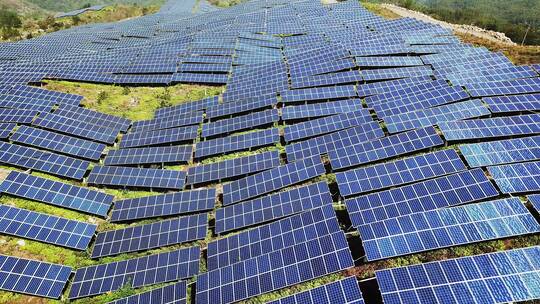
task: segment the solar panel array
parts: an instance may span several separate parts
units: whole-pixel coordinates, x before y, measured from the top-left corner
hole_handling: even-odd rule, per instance
[[[120,299],[113,301],[108,304],[128,304],[137,303],[160,304],[162,303],[167,304],[183,304],[187,303],[187,286],[186,281],[181,281],[181,282],[152,290]]]
[[[303,303],[308,304],[325,303],[348,304],[365,304],[364,300],[356,278],[352,277],[348,277],[348,278],[327,284],[308,290],[297,293],[268,303],[271,304],[290,304]]]
[[[173,170],[152,169],[124,167],[106,166],[95,166],[92,170],[88,177],[88,184],[104,185],[128,187],[159,188],[172,189],[181,190],[185,184],[186,172]]]
[[[166,163],[182,163],[190,161],[192,157],[193,149],[191,146],[172,146],[168,147],[156,147],[134,148],[114,150],[109,151],[104,160],[104,165],[108,166],[121,165],[155,164]]]

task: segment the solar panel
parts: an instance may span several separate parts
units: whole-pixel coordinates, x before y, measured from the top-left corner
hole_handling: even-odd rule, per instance
[[[329,191],[328,185],[324,182],[308,185],[282,192],[218,209],[216,209],[216,234],[266,222],[302,212],[328,204],[332,204],[332,197]]]
[[[489,97],[481,99],[488,105],[490,110],[494,113],[507,113],[529,111],[536,111],[540,110],[540,94],[527,94],[525,95],[504,96],[494,97]]]
[[[117,165],[129,165],[152,164],[158,164],[173,163],[188,162],[191,160],[193,152],[193,146],[184,146],[154,147],[136,148],[132,148],[109,151],[104,160],[104,165],[108,166]]]
[[[332,233],[340,230],[336,215],[332,205],[328,204],[281,220],[208,243],[207,256],[207,268],[211,270],[227,266],[269,252],[287,247]]]
[[[196,291],[196,303],[231,303],[261,294],[273,291],[345,269],[353,266],[353,260],[343,231],[269,253],[228,266],[200,274],[197,278]]]
[[[8,138],[17,125],[14,123],[0,123],[0,139],[4,139]]]
[[[538,212],[540,212],[540,195],[538,194],[534,194],[532,195],[528,195],[527,197],[528,201],[532,204],[533,208]]]
[[[230,183],[223,185],[223,205],[228,205],[252,198],[281,189],[282,188],[302,182],[321,175],[325,173],[325,169],[321,159],[318,155],[313,157],[307,158],[258,173]]]
[[[156,188],[173,189],[183,189],[185,182],[186,172],[182,171],[157,169],[122,167],[107,166],[97,166],[92,169],[87,180],[88,184],[133,187]]]
[[[325,154],[332,150],[342,147],[383,137],[384,133],[378,122],[371,122],[358,126],[306,140],[290,144],[285,146],[288,161],[293,161],[312,156]]]
[[[161,221],[137,226],[131,226],[126,228],[102,232],[98,233],[94,245],[91,256],[93,258],[97,258],[131,252],[145,250],[173,245],[206,238],[208,223],[208,214],[204,213],[171,219]]]
[[[331,102],[319,103],[296,106],[287,106],[282,109],[282,119],[286,121],[289,120],[296,120],[306,118],[320,117],[346,113],[356,112],[360,113],[363,112],[364,116],[370,116],[369,109],[363,109],[360,99],[350,99],[348,100],[343,100]]]
[[[249,112],[260,109],[267,108],[271,108],[275,106],[278,102],[276,96],[258,96],[256,99],[252,100],[237,101],[233,103],[226,103],[213,106],[209,107],[206,111],[206,118],[211,120],[215,120],[214,119],[231,115]]]
[[[131,133],[124,135],[120,143],[120,148],[128,148],[168,144],[187,142],[192,142],[198,135],[198,126],[191,126],[151,131],[147,132]]]
[[[287,296],[270,302],[267,304],[313,304],[322,303],[345,304],[365,304],[358,282],[355,277],[349,277],[344,279],[323,285]]]
[[[437,80],[428,82],[422,81],[420,82],[406,83],[402,86],[396,87],[392,86],[381,92],[373,96],[366,97],[366,103],[369,105],[381,105],[387,102],[398,102],[402,99],[407,98],[407,100],[414,101],[415,99],[410,100],[416,96],[423,96],[423,100],[430,95],[423,95],[429,92],[431,92],[441,96],[443,95],[437,91],[440,90],[452,92],[460,88],[453,88],[449,86],[447,81],[443,80]],[[421,99],[416,98],[416,102]],[[385,83],[387,82],[382,82],[381,85]],[[375,83],[371,85],[378,84]]]
[[[412,87],[419,84],[433,82],[431,76],[422,76],[418,77],[414,77],[394,80],[390,80],[357,85],[358,97],[365,97],[380,94],[384,94],[385,92],[394,91],[407,87]]]
[[[10,109],[0,108],[0,122],[8,123],[7,122],[26,124],[30,124],[33,120],[40,112],[35,110],[21,109]]]
[[[358,226],[400,216],[477,201],[498,195],[498,192],[493,185],[487,178],[481,169],[474,169],[442,177],[369,194],[355,198],[349,199],[345,201],[349,215],[354,226]]]
[[[272,124],[279,121],[279,114],[277,108],[260,112],[251,113],[249,114],[228,119],[225,119],[214,122],[207,123],[202,125],[202,137],[211,137],[223,134],[228,134],[234,132]]]
[[[281,93],[282,102],[285,103],[301,102],[316,100],[322,100],[342,98],[347,98],[358,97],[354,85],[347,85],[345,86],[322,87],[305,89],[291,90],[285,91]]]
[[[445,122],[440,123],[439,126],[446,140],[450,141],[472,139],[480,139],[512,136],[521,135],[528,135],[540,133],[540,114],[533,114],[529,115],[524,115],[507,117],[480,119],[469,120],[463,121]]]
[[[496,81],[480,83],[474,83],[466,84],[465,87],[471,96],[475,97],[507,95],[520,94],[535,93],[540,92],[540,78],[529,78],[527,79],[522,79],[506,81]]]
[[[106,145],[52,132],[27,126],[21,126],[10,138],[11,141],[37,147],[84,159],[99,160],[106,147]]]
[[[89,224],[81,222],[18,208],[6,205],[0,205],[0,233],[33,240],[80,250],[85,250],[90,242],[98,225]]]
[[[372,261],[442,248],[532,233],[540,231],[540,226],[518,198],[511,198],[448,208],[438,209],[417,213],[359,226],[358,228],[366,254],[367,260]]]
[[[422,127],[431,126],[447,121],[453,121],[479,117],[492,114],[484,105],[481,100],[470,100],[432,108],[419,110],[390,116],[383,118],[390,133],[395,133],[414,129]]]
[[[136,304],[140,303],[153,304],[187,304],[187,285],[186,281],[181,281],[175,284],[169,285],[127,297],[119,299],[107,304]]]
[[[2,163],[49,173],[56,175],[75,179],[79,180],[83,178],[90,164],[89,162],[69,157],[38,150],[31,148],[0,142],[0,162]]]
[[[187,175],[187,184],[191,185],[205,183],[213,181],[220,181],[224,179],[241,176],[270,169],[280,165],[280,155],[279,151],[269,151],[258,154],[217,162],[189,167]]]
[[[540,159],[540,136],[533,136],[535,137],[530,137],[481,143],[473,144],[460,145],[459,148],[466,159],[468,164],[472,167],[486,166],[513,163]]]
[[[500,190],[504,193],[516,193],[536,191],[540,190],[540,161],[535,162],[521,163],[488,167],[488,171],[493,178]]]
[[[71,274],[72,267],[32,260],[4,255],[0,255],[0,289],[2,290],[55,299],[60,298]]]
[[[115,262],[79,268],[75,274],[68,297],[70,300],[104,293],[117,290],[126,285],[134,288],[173,281],[188,278],[198,274],[199,267],[200,251],[199,245],[187,248]]]
[[[114,196],[97,191],[82,187],[75,186],[15,171],[11,171],[0,185],[0,192],[41,202],[57,206],[80,211],[104,217],[106,217]]]
[[[412,67],[407,67],[389,68],[381,69],[363,70],[362,75],[365,81],[385,80],[402,78],[411,77],[428,76],[433,75],[433,69],[429,66],[416,66]]]
[[[173,117],[182,114],[203,110],[215,105],[219,103],[219,96],[214,96],[206,98],[200,100],[183,103],[170,107],[162,108],[155,110],[155,118]]]
[[[32,124],[32,125],[55,131],[64,133],[107,144],[113,144],[116,140],[118,133],[116,130],[87,124],[84,120],[73,119],[51,113],[47,113],[45,114],[41,114]]]
[[[420,66],[425,65],[420,57],[404,56],[385,56],[383,57],[356,57],[355,59],[357,67],[397,67],[416,66]]]
[[[54,114],[66,117],[86,123],[86,124],[116,130],[118,134],[120,131],[124,132],[128,129],[132,122],[128,119],[111,115],[88,109],[76,106],[72,106],[67,104],[61,104]]]
[[[348,146],[344,146],[328,152],[331,164],[334,170],[360,165],[393,157],[437,146],[442,145],[443,141],[433,127],[428,127],[377,139],[371,141],[358,143]]]
[[[284,136],[286,141],[290,142],[298,140],[326,134],[356,126],[362,126],[365,124],[373,121],[369,113],[362,111],[340,114],[307,121],[302,123],[300,123],[285,127],[284,131],[285,135]]]
[[[347,71],[338,72],[316,75],[311,75],[296,77],[298,76],[292,73],[291,83],[292,81],[291,88],[295,89],[313,87],[327,86],[334,85],[347,84],[360,82],[364,79],[361,74],[358,70],[351,70]]]
[[[230,136],[216,139],[203,141],[196,143],[195,152],[195,158],[199,158],[231,152],[250,149],[259,147],[272,145],[280,141],[279,128],[273,128],[264,130],[247,133],[246,134]]]
[[[407,301],[424,304],[447,301],[458,303],[505,303],[518,302],[538,298],[538,292],[528,288],[535,285],[532,280],[540,275],[537,262],[540,258],[540,246],[530,247],[445,260],[375,271],[376,277],[384,303],[402,303]]]
[[[343,172],[336,173],[336,179],[341,195],[345,197],[360,193],[368,192],[432,178],[462,171],[467,169],[465,165],[454,149],[448,149],[426,154],[406,158],[386,163],[379,164]]]
[[[226,84],[229,78],[228,74],[216,74],[194,73],[175,73],[173,75],[172,82],[187,83],[192,83],[213,84]]]
[[[173,116],[160,118],[156,118],[149,120],[135,121],[132,126],[131,131],[133,133],[146,132],[150,131],[166,129],[187,126],[192,125],[199,124],[203,122],[203,112],[189,112],[191,113],[181,114]]]
[[[185,191],[121,200],[115,202],[111,216],[111,222],[115,222],[128,221],[147,218],[168,216],[172,215],[185,214],[204,211],[213,209],[216,201],[216,189],[203,189],[199,190]]]

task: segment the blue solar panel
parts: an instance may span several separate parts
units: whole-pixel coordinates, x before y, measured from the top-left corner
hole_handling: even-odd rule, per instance
[[[8,256],[4,255],[0,255],[0,289],[2,290],[32,295],[57,299],[61,296],[64,289],[71,274],[72,268],[67,266]]]
[[[282,109],[282,120],[294,120],[306,118],[320,117],[338,114],[356,112],[360,113],[362,110],[365,115],[362,116],[370,116],[369,109],[363,109],[360,99],[350,99],[348,100],[343,100],[332,102],[319,103],[296,106],[287,106]]]
[[[285,91],[281,93],[282,101],[283,103],[304,102],[302,101],[322,100],[342,98],[348,98],[357,97],[355,86],[351,85],[345,86],[339,86],[325,87],[291,90]]]
[[[196,101],[193,101],[184,103],[170,107],[162,108],[156,110],[155,114],[156,118],[172,117],[187,113],[203,110],[216,105],[220,102],[218,96],[214,96],[210,97]]]
[[[425,65],[420,57],[402,56],[385,56],[383,57],[355,57],[357,67],[397,67],[416,66],[420,66]]]
[[[80,211],[101,216],[106,216],[113,200],[113,196],[101,192],[46,179],[15,171],[11,171],[5,179],[0,185],[0,192],[49,204]]]
[[[239,101],[232,103],[226,103],[213,106],[209,107],[206,111],[206,118],[213,120],[217,118],[223,117],[235,114],[245,113],[260,109],[267,108],[271,108],[275,106],[278,102],[276,97],[272,96],[260,96],[253,100],[249,100]]]
[[[92,252],[91,257],[96,258],[130,252],[139,251],[168,246],[206,238],[208,223],[208,216],[205,212],[204,214],[193,215],[136,226],[131,226],[126,228],[102,232],[98,233]]]
[[[428,76],[433,75],[433,69],[429,66],[417,66],[415,67],[407,67],[389,68],[383,69],[363,70],[362,75],[365,81],[384,80],[412,77]]]
[[[518,94],[535,93],[540,92],[540,78],[529,78],[527,79],[522,79],[506,81],[498,81],[479,83],[466,84],[465,86],[467,90],[473,97],[492,96],[509,95]]]
[[[374,193],[347,200],[345,202],[349,215],[354,226],[358,226],[400,216],[452,206],[458,205],[488,198],[498,195],[498,192],[493,185],[487,178],[481,169],[475,169],[450,175]]]
[[[204,211],[213,209],[216,201],[216,189],[202,189],[200,190],[186,191],[128,199],[120,200],[115,202],[111,217],[111,222],[129,221],[134,220],[147,218],[168,216],[172,215],[185,214]]]
[[[115,165],[129,165],[152,164],[163,164],[172,163],[189,162],[192,158],[193,150],[193,146],[172,146],[168,147],[156,147],[134,148],[115,150],[109,151],[103,163],[108,166]]]
[[[540,226],[533,216],[518,198],[511,198],[449,208],[444,208],[417,213],[359,226],[358,228],[366,254],[367,260],[372,261],[447,247],[520,235],[539,232]]]
[[[133,123],[131,130],[132,133],[146,132],[150,131],[166,129],[187,126],[191,125],[200,124],[203,120],[203,112],[190,112],[192,113],[181,114],[173,116],[160,118],[156,118],[149,120],[137,121]]]
[[[80,107],[63,104],[54,112],[54,114],[66,117],[86,123],[86,124],[116,130],[118,134],[120,131],[124,132],[128,129],[132,122],[128,119],[111,115]]]
[[[293,161],[312,156],[325,154],[332,150],[342,147],[350,146],[350,145],[368,141],[383,137],[384,133],[378,122],[372,122],[340,131],[291,144],[285,146],[288,161]]]
[[[391,80],[357,85],[358,97],[364,97],[379,94],[383,94],[389,91],[395,91],[407,87],[411,87],[419,84],[433,82],[432,78],[429,76],[422,76],[418,77],[414,77],[395,80]]]
[[[0,142],[0,163],[2,163],[49,173],[56,175],[75,179],[79,180],[83,178],[90,164],[89,162],[69,157],[38,150],[31,148]]]
[[[188,127],[183,127],[160,130],[156,130],[147,132],[131,133],[124,135],[120,143],[120,148],[127,148],[149,146],[165,144],[169,144],[187,142],[192,142],[197,136],[198,126],[186,126]]]
[[[436,92],[439,90],[447,90],[451,89],[447,81],[443,80],[438,80],[434,81],[413,83],[408,83],[404,86],[385,88],[385,90],[373,96],[366,97],[366,103],[371,106],[384,104],[386,102],[397,102],[404,98],[410,99],[410,98],[415,96],[424,94],[427,92]],[[377,84],[376,82],[371,85]],[[384,82],[380,84],[384,84]]]
[[[323,182],[305,186],[271,195],[245,202],[222,208],[216,209],[216,234],[266,222],[302,212],[328,204],[332,204],[332,199],[328,185]]]
[[[10,138],[11,141],[41,148],[84,159],[99,160],[106,147],[106,145],[61,134],[26,126],[21,126]]]
[[[333,169],[340,169],[360,165],[393,157],[404,154],[442,145],[443,141],[433,127],[428,127],[374,140],[361,143],[357,143],[349,146],[345,146],[329,151],[329,157]]]
[[[351,71],[346,71],[331,73],[316,75],[310,75],[297,77],[294,73],[292,76],[291,82],[292,82],[291,88],[297,89],[301,88],[314,87],[327,86],[334,85],[347,84],[360,82],[364,79],[361,74],[358,70],[349,70]]]
[[[335,115],[321,118],[285,127],[284,134],[285,140],[289,142],[334,132],[356,126],[362,126],[362,125],[373,121],[369,113],[362,111]]]
[[[460,145],[459,148],[466,159],[468,164],[472,167],[486,166],[513,163],[540,159],[540,136],[533,136],[535,137],[530,137],[481,143],[473,144]]]
[[[230,133],[254,128],[269,125],[279,121],[279,114],[277,108],[260,112],[251,113],[246,115],[236,117],[203,124],[201,137],[212,137],[218,135]]]
[[[0,233],[33,240],[80,250],[85,250],[90,242],[96,230],[97,225],[95,225],[31,211],[5,205],[0,205]]]
[[[536,194],[532,195],[528,195],[527,198],[531,203],[533,207],[536,211],[540,213],[540,194]]]
[[[8,123],[7,122],[26,124],[30,124],[39,113],[39,111],[22,109],[0,109],[0,122]]]
[[[0,123],[0,139],[4,139],[8,138],[13,130],[15,129],[16,125],[15,123]]]
[[[176,304],[187,304],[187,286],[186,281],[181,281],[181,282],[163,287],[155,289],[116,300],[107,304]]]
[[[423,109],[405,113],[389,116],[383,118],[390,133],[396,133],[422,127],[431,126],[447,121],[453,121],[479,117],[482,116],[490,115],[491,113],[481,100],[471,100],[427,109]]]
[[[115,186],[136,187],[153,188],[176,189],[178,190],[183,188],[185,183],[186,172],[182,171],[157,169],[122,167],[105,166],[95,166],[89,174],[87,182],[90,184]]]
[[[68,298],[75,299],[104,293],[117,290],[126,285],[134,288],[183,279],[191,277],[197,274],[199,269],[200,250],[199,246],[194,246],[173,251],[120,261],[80,268],[76,271]]]
[[[462,171],[467,168],[455,150],[450,149],[417,156],[410,157],[386,163],[361,168],[343,172],[336,173],[336,179],[341,195],[345,197],[360,193],[387,188],[413,182],[415,182]]]
[[[315,156],[281,166],[235,181],[228,183],[223,186],[223,205],[228,205],[278,190],[282,188],[302,182],[321,175],[325,173],[325,169],[320,156]]]
[[[488,167],[488,171],[493,178],[500,190],[504,193],[518,193],[536,191],[540,190],[540,161],[523,163],[495,166]]]
[[[536,111],[540,110],[540,94],[527,94],[525,95],[503,96],[495,97],[491,97],[483,98],[483,100],[488,106],[490,110],[494,113],[506,113],[517,112],[532,111]]]
[[[191,185],[226,179],[245,175],[270,169],[280,165],[280,155],[278,151],[269,151],[258,154],[217,162],[189,167],[187,175],[187,184]]]
[[[357,279],[354,277],[349,277],[344,279],[307,290],[276,300],[270,302],[267,304],[317,304],[321,303],[344,304],[365,304]]]
[[[376,271],[376,277],[384,303],[395,304],[407,302],[423,304],[427,304],[450,301],[456,303],[507,303],[524,301],[538,298],[540,295],[536,289],[529,289],[529,287],[538,286],[534,281],[540,274],[540,270],[536,263],[540,258],[540,246],[531,247],[451,259]]]
[[[540,114],[533,114],[529,115],[525,115],[507,117],[467,120],[463,121],[445,122],[438,124],[446,140],[451,141],[455,140],[478,139],[513,136],[520,135],[528,135],[540,133]]]
[[[223,267],[269,252],[287,247],[316,238],[339,231],[340,229],[335,212],[332,205],[328,204],[281,220],[208,243],[207,256],[207,268],[211,270]]]
[[[214,84],[226,84],[229,78],[228,74],[216,74],[194,73],[174,73],[171,82],[188,83],[193,83]]]
[[[195,158],[199,158],[231,152],[272,145],[278,143],[280,139],[279,130],[278,128],[266,129],[268,130],[257,131],[245,134],[225,137],[211,140],[202,141],[197,143],[195,149]]]
[[[259,256],[238,263],[201,274],[197,277],[196,292],[196,303],[231,303],[276,290],[349,268],[353,266],[353,260],[343,231],[336,233]]]

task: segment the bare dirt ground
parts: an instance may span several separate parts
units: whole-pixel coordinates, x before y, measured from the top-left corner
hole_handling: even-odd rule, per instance
[[[443,21],[437,20],[429,16],[422,13],[406,9],[395,5],[389,4],[383,4],[382,6],[387,9],[403,17],[407,17],[442,26],[442,27],[450,29],[458,33],[475,36],[479,38],[485,39],[491,41],[511,46],[518,45],[514,42],[503,33],[496,32],[483,29],[475,26],[469,25],[461,25],[448,23]]]

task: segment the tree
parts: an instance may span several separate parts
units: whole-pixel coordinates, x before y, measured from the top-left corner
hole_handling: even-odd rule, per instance
[[[4,9],[0,9],[0,27],[3,29],[17,29],[21,27],[22,27],[22,22],[18,14],[12,11]]]
[[[81,19],[78,15],[75,15],[71,17],[73,25],[75,25],[75,26],[80,24],[82,20]]]

